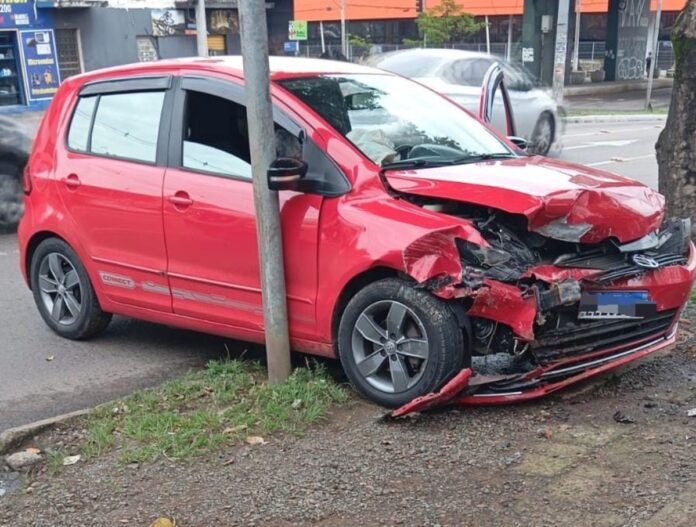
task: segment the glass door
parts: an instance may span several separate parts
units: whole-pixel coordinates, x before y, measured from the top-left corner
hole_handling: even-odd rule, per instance
[[[21,84],[19,55],[17,47],[16,32],[12,31],[0,31],[0,106],[15,105],[22,104],[22,94],[20,86]]]

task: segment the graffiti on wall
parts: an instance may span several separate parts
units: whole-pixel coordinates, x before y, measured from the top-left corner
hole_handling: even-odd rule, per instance
[[[618,43],[616,56],[617,60],[617,67],[616,76],[617,80],[638,80],[644,78],[645,66],[645,58],[647,46],[648,18],[649,0],[622,0],[619,4],[619,14]]]

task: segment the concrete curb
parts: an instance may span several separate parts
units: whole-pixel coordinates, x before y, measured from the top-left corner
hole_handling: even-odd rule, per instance
[[[565,123],[611,123],[634,122],[666,122],[667,114],[654,114],[646,113],[644,114],[631,114],[623,115],[619,114],[595,115],[588,115],[568,116],[564,117]]]
[[[37,421],[24,425],[6,430],[0,434],[0,455],[5,455],[11,448],[29,437],[57,424],[65,422],[88,414],[92,412],[92,408],[88,408]]]

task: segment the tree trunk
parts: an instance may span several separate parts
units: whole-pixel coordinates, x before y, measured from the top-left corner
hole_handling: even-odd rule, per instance
[[[670,108],[665,128],[661,133],[656,145],[657,159],[659,167],[659,191],[666,197],[668,217],[682,218],[692,217],[692,237],[696,237],[696,0],[688,0],[687,4],[677,20],[672,33],[675,67],[675,76]]]

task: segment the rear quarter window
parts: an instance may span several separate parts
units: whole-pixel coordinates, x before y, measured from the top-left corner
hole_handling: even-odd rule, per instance
[[[159,131],[165,93],[161,91],[137,92],[105,94],[80,98],[73,115],[68,133],[68,146],[71,150],[99,155],[152,163],[156,162]]]

